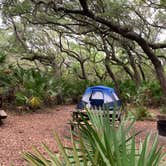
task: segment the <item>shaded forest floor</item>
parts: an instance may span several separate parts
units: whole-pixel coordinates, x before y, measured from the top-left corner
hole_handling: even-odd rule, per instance
[[[30,114],[17,115],[14,113],[8,111],[8,118],[4,122],[4,123],[0,128],[0,166],[8,166],[12,163],[16,166],[22,166],[26,165],[24,160],[21,158],[23,152],[32,151],[32,147],[33,145],[37,146],[39,150],[42,149],[41,143],[43,142],[47,144],[54,152],[58,152],[57,146],[54,139],[53,135],[53,131],[56,130],[65,145],[70,143],[63,137],[68,134],[70,126],[66,123],[70,120],[72,111],[76,108],[72,105],[65,105],[63,106],[59,106],[48,109],[34,113]],[[136,130],[145,130],[140,135],[138,139],[144,139],[146,134],[151,131],[153,134],[157,132],[156,125],[156,121],[138,121],[135,125]],[[166,151],[166,137],[159,136],[159,144],[163,146],[165,153]]]

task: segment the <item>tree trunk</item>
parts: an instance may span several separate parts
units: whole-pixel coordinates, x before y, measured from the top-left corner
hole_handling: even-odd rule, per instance
[[[164,95],[166,99],[166,79],[163,67],[160,60],[158,58],[151,49],[148,44],[143,38],[141,42],[140,40],[137,41],[139,45],[140,45],[143,50],[147,55],[151,61],[154,66],[158,80],[159,80],[161,88],[164,94]]]
[[[127,66],[123,65],[123,67],[125,71],[130,77],[133,81],[134,80],[134,76],[133,76],[132,72]]]
[[[127,49],[129,48],[126,48],[127,52],[128,53],[131,66],[134,72],[134,78],[137,86],[140,86],[141,82],[141,78],[139,72],[137,68],[137,66],[135,62],[135,60],[132,53],[131,54],[130,50]]]
[[[161,63],[159,64],[155,64],[155,68],[157,75],[157,77],[160,82],[161,87],[164,93],[166,99],[166,80],[163,67],[162,67]]]
[[[139,69],[141,73],[142,77],[143,80],[146,81],[146,78],[143,70],[141,65],[139,63],[138,65]]]
[[[106,57],[105,60],[105,66],[107,71],[109,75],[113,81],[115,86],[115,88],[118,94],[120,94],[120,88],[118,83],[115,77],[113,72],[112,71],[110,67],[109,58],[110,57]]]
[[[158,79],[160,83],[160,85],[163,91],[165,97],[166,99],[166,80],[163,68],[160,61],[156,56],[152,50],[151,50],[150,46],[146,40],[144,39],[139,35],[133,31],[131,31],[118,25],[114,24],[111,22],[99,16],[94,15],[92,12],[88,11],[89,12],[84,12],[80,14],[85,15],[90,18],[104,25],[105,25],[110,28],[110,30],[119,34],[123,36],[124,37],[136,42],[142,49],[151,61],[154,66],[157,76]]]
[[[81,68],[82,75],[81,78],[85,80],[87,80],[87,78],[85,70],[84,61],[79,61]]]

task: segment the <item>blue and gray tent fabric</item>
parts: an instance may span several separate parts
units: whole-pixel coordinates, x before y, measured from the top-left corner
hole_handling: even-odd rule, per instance
[[[115,107],[119,107],[121,106],[121,102],[116,93],[114,89],[115,88],[112,88],[104,86],[94,86],[92,87],[88,87],[83,95],[80,103],[79,103],[77,107],[78,109],[82,109],[86,107],[88,108],[101,107],[107,108],[110,109],[114,109]]]

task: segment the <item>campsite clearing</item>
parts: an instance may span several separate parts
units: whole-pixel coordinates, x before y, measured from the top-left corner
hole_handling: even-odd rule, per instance
[[[16,166],[22,166],[26,165],[24,161],[21,156],[22,152],[32,151],[32,147],[33,145],[37,146],[40,151],[42,148],[41,143],[43,142],[47,144],[54,152],[58,152],[57,146],[54,139],[53,132],[55,130],[57,131],[61,139],[65,145],[69,145],[69,142],[63,137],[69,133],[69,127],[70,127],[67,123],[71,116],[72,112],[76,107],[73,105],[65,105],[63,106],[59,106],[43,110],[45,111],[29,114],[17,115],[8,111],[8,118],[4,120],[4,124],[0,128],[0,166],[7,166],[12,163]],[[138,121],[135,125],[136,130],[144,130],[137,139],[144,139],[146,134],[151,131],[153,135],[156,131],[157,133],[156,126],[156,122],[152,121]],[[163,146],[165,152],[166,150],[166,137],[159,136],[159,144]]]

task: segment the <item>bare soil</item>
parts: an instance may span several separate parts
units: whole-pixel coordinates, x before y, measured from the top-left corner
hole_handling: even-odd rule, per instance
[[[12,113],[8,111],[8,115],[7,119],[4,120],[4,124],[0,127],[0,165],[3,166],[9,166],[11,163],[16,166],[22,166],[26,165],[23,159],[22,158],[22,153],[26,151],[32,151],[32,147],[33,145],[38,147],[38,149],[42,149],[41,143],[43,142],[47,144],[54,152],[57,152],[57,147],[54,139],[53,132],[55,129],[65,144],[67,143],[64,137],[67,133],[69,129],[69,125],[67,123],[71,116],[71,112],[74,110],[74,106],[68,106],[70,105],[66,106],[59,106],[49,109],[44,110],[39,112],[30,114],[31,113],[19,115]]]
[[[8,111],[8,118],[4,120],[4,124],[0,128],[0,166],[8,166],[12,164],[16,166],[25,166],[26,164],[22,157],[23,152],[32,151],[32,145],[36,146],[40,151],[42,148],[41,143],[43,142],[47,144],[54,152],[58,152],[58,149],[54,139],[53,132],[56,130],[64,144],[64,145],[68,145],[70,143],[64,138],[69,132],[70,127],[68,123],[71,117],[71,113],[76,107],[72,105],[65,105],[63,106],[58,106],[48,109],[43,110],[35,113],[29,114],[31,113],[19,115]],[[144,139],[147,132],[152,132],[152,134],[157,133],[156,125],[156,121],[138,121],[135,125],[136,130],[145,130],[140,135],[139,139]],[[163,146],[165,153],[166,151],[166,137],[159,136],[159,144]]]

